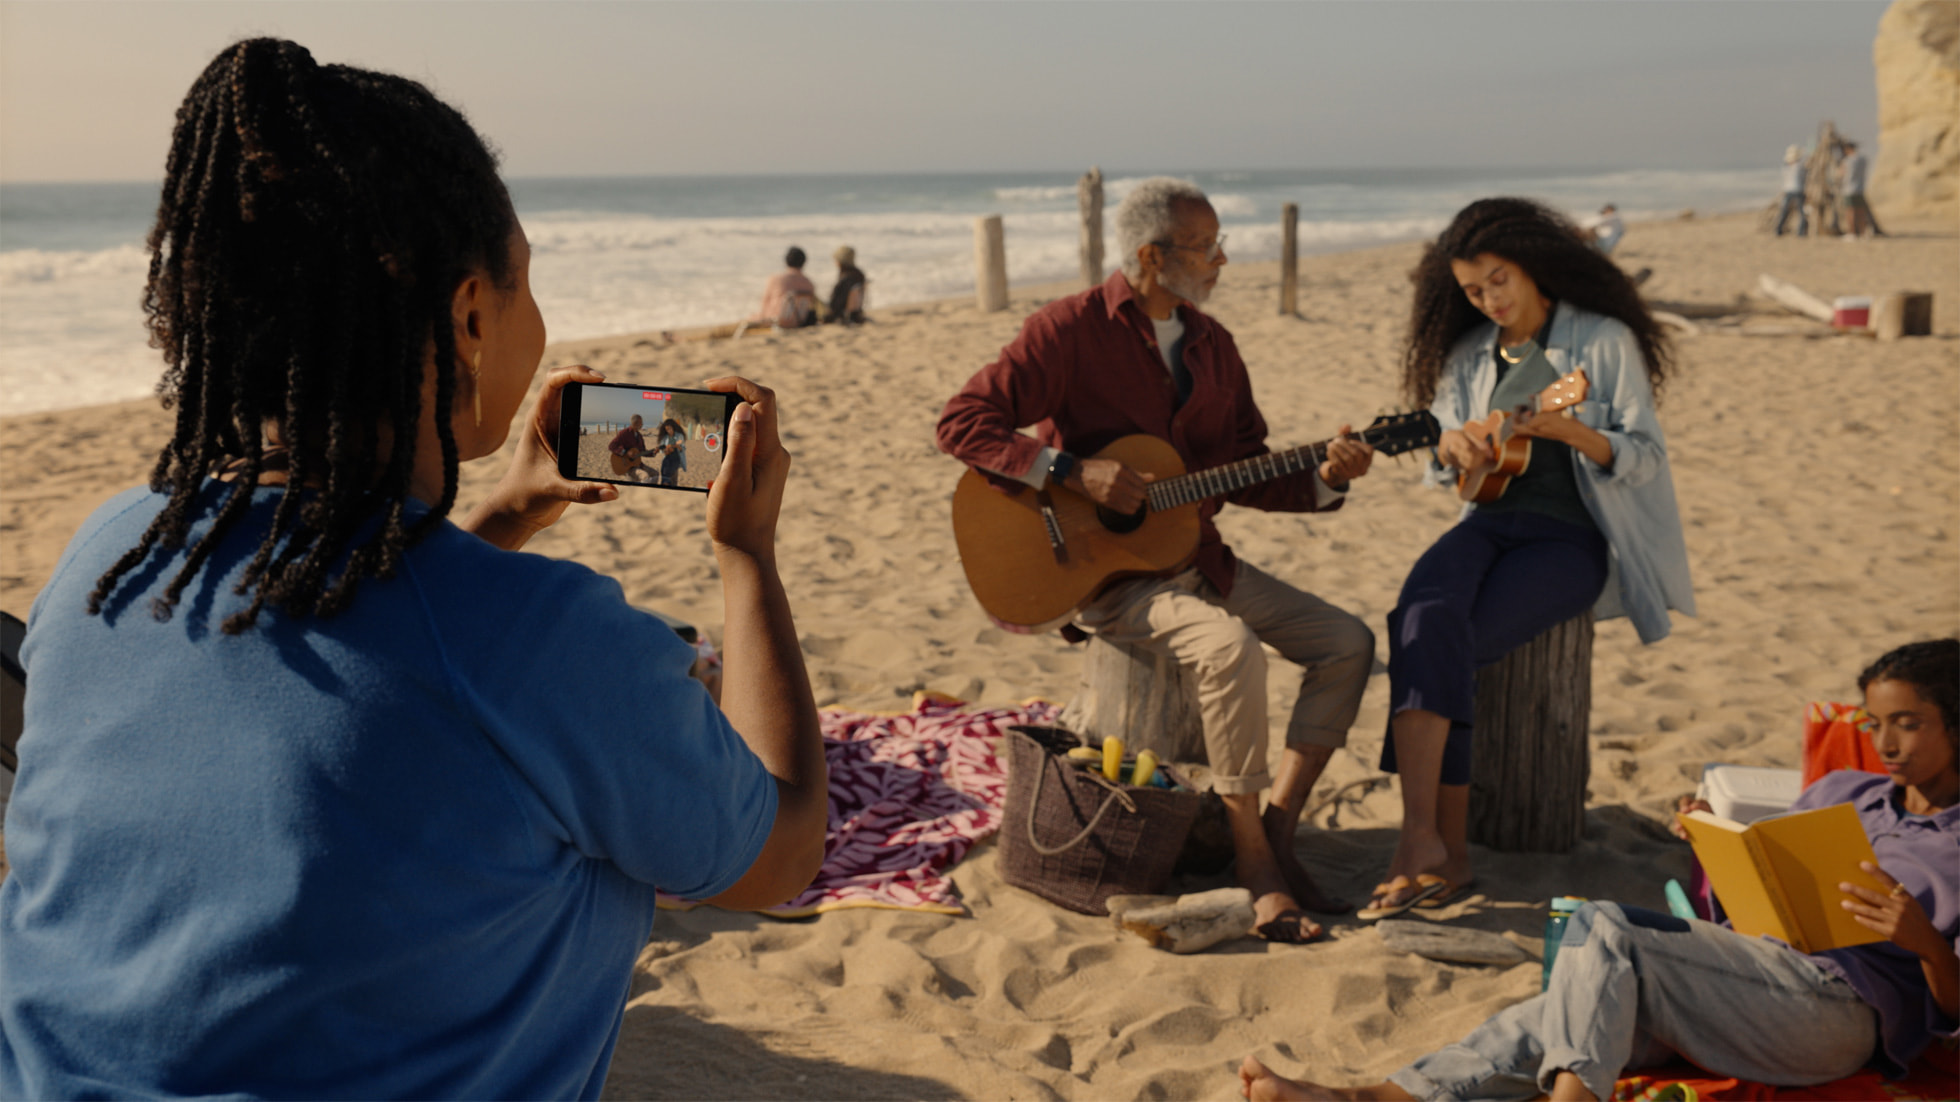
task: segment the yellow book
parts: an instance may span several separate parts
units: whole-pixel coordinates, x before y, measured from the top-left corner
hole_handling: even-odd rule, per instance
[[[1760,820],[1747,825],[1700,810],[1679,816],[1716,896],[1737,932],[1750,936],[1771,935],[1806,953],[1883,941],[1883,936],[1859,924],[1840,904],[1846,897],[1837,884],[1850,883],[1883,892],[1883,888],[1859,867],[1860,860],[1878,863],[1854,808],[1848,803]]]

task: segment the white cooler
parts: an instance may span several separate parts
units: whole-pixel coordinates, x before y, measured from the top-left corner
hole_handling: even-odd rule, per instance
[[[1699,795],[1709,803],[1714,813],[1745,824],[1786,811],[1802,791],[1801,770],[1742,766],[1727,764],[1709,764],[1704,767]]]

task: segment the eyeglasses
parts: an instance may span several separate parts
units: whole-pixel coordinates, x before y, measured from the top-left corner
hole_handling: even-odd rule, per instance
[[[1206,262],[1216,261],[1223,253],[1228,234],[1221,233],[1210,244],[1201,246],[1187,246],[1178,244],[1172,241],[1158,241],[1152,243],[1161,248],[1198,252],[1204,253]]]

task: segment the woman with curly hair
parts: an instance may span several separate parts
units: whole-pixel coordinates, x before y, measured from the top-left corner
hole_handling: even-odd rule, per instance
[[[1669,632],[1668,609],[1694,613],[1686,553],[1654,397],[1673,367],[1672,350],[1624,272],[1585,242],[1569,221],[1529,199],[1497,198],[1475,201],[1429,246],[1412,276],[1415,292],[1402,387],[1413,404],[1431,409],[1444,430],[1428,477],[1439,484],[1493,461],[1492,448],[1464,428],[1493,411],[1513,410],[1574,372],[1585,371],[1590,395],[1568,415],[1549,409],[1520,418],[1515,431],[1531,441],[1530,463],[1496,500],[1467,506],[1461,519],[1417,560],[1389,617],[1391,719],[1382,768],[1402,773],[1403,825],[1391,869],[1360,917],[1376,919],[1452,898],[1470,882],[1467,824],[1475,671],[1556,624],[1593,607],[1598,616],[1629,615],[1643,642],[1656,642]]]
[[[822,858],[828,785],[817,716],[775,560],[774,532],[787,472],[771,392],[739,378],[709,384],[742,396],[706,512],[727,606],[726,714],[688,674],[694,651],[657,618],[628,605],[616,580],[520,548],[574,503],[613,500],[612,486],[560,479],[552,449],[562,387],[601,378],[583,366],[553,370],[522,423],[509,472],[461,521],[451,520],[461,462],[495,453],[510,433],[545,349],[545,325],[528,283],[530,250],[490,151],[462,115],[413,80],[316,61],[296,43],[254,38],[212,60],[180,105],[154,229],[145,305],[177,428],[146,485],[118,495],[85,521],[34,604],[25,641],[26,721],[6,827],[11,874],[0,888],[0,1096],[597,1097],[623,1017],[633,965],[652,928],[657,887],[742,908],[774,905],[807,886]]]
[[[1460,1041],[1416,1060],[1380,1083],[1344,1089],[1280,1077],[1251,1055],[1240,1067],[1240,1093],[1254,1102],[1281,1100],[1609,1099],[1621,1075],[1685,1060],[1709,1074],[1781,1086],[1810,1086],[1848,1078],[1868,1065],[1890,1078],[1902,1075],[1936,1038],[1951,1040],[1960,1027],[1960,674],[1960,641],[1949,638],[1905,644],[1881,656],[1858,676],[1866,717],[1862,725],[1887,774],[1843,770],[1827,773],[1798,796],[1792,812],[1849,804],[1855,811],[1878,863],[1861,862],[1864,882],[1840,882],[1838,905],[1881,940],[1806,954],[1770,937],[1746,937],[1721,923],[1684,919],[1618,903],[1588,901],[1568,921],[1544,992],[1499,1012]]]

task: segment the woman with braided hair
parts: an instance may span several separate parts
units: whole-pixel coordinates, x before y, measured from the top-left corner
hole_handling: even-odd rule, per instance
[[[118,495],[85,522],[34,605],[22,657],[30,674],[19,772],[6,822],[11,875],[0,889],[0,1096],[596,1097],[618,1033],[633,961],[651,931],[656,887],[738,908],[770,906],[802,890],[821,862],[827,782],[815,708],[773,555],[787,466],[772,392],[736,377],[708,384],[741,395],[706,514],[726,596],[726,714],[686,675],[694,653],[659,620],[628,606],[616,581],[518,549],[575,503],[611,501],[612,486],[561,480],[552,450],[561,387],[602,377],[578,366],[550,372],[497,487],[456,522],[458,465],[501,447],[538,369],[546,332],[528,284],[529,249],[489,150],[463,117],[412,80],[315,61],[292,42],[254,38],[223,51],[197,79],[179,110],[155,227],[144,309],[167,368],[159,390],[177,425],[146,486]]]
[[[1447,902],[1471,883],[1467,816],[1476,671],[1558,623],[1593,608],[1599,617],[1629,615],[1643,642],[1656,642],[1670,631],[1668,609],[1694,613],[1685,547],[1654,397],[1673,364],[1671,349],[1628,277],[1560,216],[1530,200],[1492,197],[1466,206],[1425,253],[1412,275],[1415,290],[1402,385],[1408,400],[1433,412],[1444,430],[1427,479],[1443,486],[1490,467],[1495,457],[1489,442],[1466,430],[1492,413],[1516,410],[1554,386],[1571,387],[1583,371],[1589,390],[1583,403],[1563,411],[1548,405],[1510,422],[1531,449],[1528,464],[1495,499],[1481,498],[1415,562],[1388,621],[1391,722],[1381,766],[1401,773],[1404,810],[1400,840],[1387,875],[1360,916],[1368,921]]]

